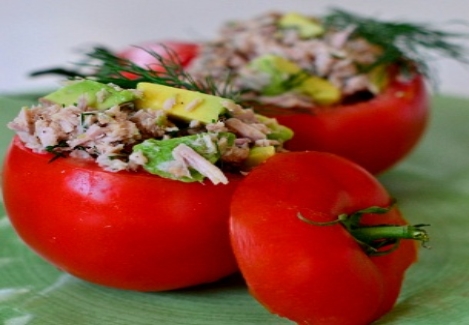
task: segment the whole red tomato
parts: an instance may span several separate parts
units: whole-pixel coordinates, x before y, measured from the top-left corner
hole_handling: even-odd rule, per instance
[[[3,172],[3,193],[6,210],[13,226],[25,243],[45,259],[59,268],[87,281],[118,288],[145,291],[167,290],[215,281],[238,270],[230,245],[228,231],[229,203],[234,189],[241,180],[241,176],[229,175],[229,184],[220,186],[208,182],[200,183],[187,183],[166,179],[145,173],[127,172],[112,173],[104,171],[94,163],[70,158],[58,158],[51,162],[52,155],[34,153],[15,138],[6,156]]]
[[[396,207],[390,207],[392,200],[389,195],[376,179],[362,168],[346,159],[329,153],[309,152],[290,152],[276,155],[250,173],[237,188],[232,200],[230,225],[232,245],[241,271],[253,295],[271,312],[290,319],[300,324],[355,325],[369,324],[380,317],[392,308],[399,294],[405,271],[416,259],[417,253],[415,242],[409,240],[401,242],[399,247],[382,255],[369,255],[342,223],[337,222],[339,217],[358,216],[370,207],[382,207],[380,214],[367,212],[361,216],[359,227],[370,231],[368,226],[388,224],[393,225],[406,225],[405,221]],[[389,249],[394,246],[390,245],[375,249],[382,253],[382,249]],[[402,229],[392,225],[391,229]]]
[[[416,75],[409,80],[403,80],[391,76],[391,80],[387,88],[373,99],[352,104],[329,107],[319,107],[301,110],[266,107],[259,108],[264,114],[275,117],[282,124],[294,130],[295,136],[284,146],[288,149],[295,151],[309,150],[331,152],[347,158],[359,164],[375,175],[388,169],[407,156],[420,140],[426,128],[430,113],[429,104],[429,97],[422,76]]]

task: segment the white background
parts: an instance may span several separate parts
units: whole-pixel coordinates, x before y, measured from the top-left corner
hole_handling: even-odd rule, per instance
[[[38,89],[42,87],[54,87],[59,79],[50,77],[34,79],[28,77],[29,72],[54,66],[62,66],[70,62],[76,62],[81,56],[76,51],[89,49],[96,44],[105,45],[113,49],[119,49],[125,46],[151,40],[177,39],[184,40],[205,39],[213,36],[220,25],[227,20],[252,17],[260,13],[271,10],[296,11],[308,14],[321,14],[331,7],[336,7],[384,19],[401,20],[429,23],[436,27],[469,33],[469,1],[465,0],[351,0],[345,1],[305,0],[109,0],[0,0],[0,94]],[[440,82],[439,92],[469,97],[469,66],[463,66],[449,60],[436,60]],[[453,20],[465,20],[467,26],[447,24]],[[462,42],[469,49],[469,38]]]

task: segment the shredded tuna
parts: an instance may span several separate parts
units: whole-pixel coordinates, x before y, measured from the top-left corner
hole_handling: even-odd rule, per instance
[[[174,149],[172,153],[175,160],[179,162],[183,162],[200,173],[208,178],[216,185],[220,183],[227,184],[228,180],[221,170],[203,157],[187,145],[181,143]]]
[[[129,163],[131,163],[135,165],[136,166],[142,166],[146,164],[148,160],[141,151],[135,151],[137,152],[133,152],[129,157]]]
[[[77,153],[72,156],[85,158],[92,155],[103,169],[116,171],[128,168],[126,158],[126,146],[142,140],[142,135],[136,123],[129,120],[129,116],[134,112],[121,110],[119,106],[103,111],[95,111],[88,107],[82,98],[76,106],[62,107],[58,105],[40,105],[25,109],[7,126],[15,131],[27,147],[37,152],[44,152],[54,147],[56,151],[64,152],[81,151]],[[125,159],[120,159],[121,155]]]
[[[211,123],[210,123],[206,125],[206,129],[211,132],[217,132],[215,133],[223,132],[227,132],[228,130],[226,127],[224,122],[218,121],[219,122]]]
[[[329,30],[321,37],[306,39],[301,37],[296,29],[279,29],[278,24],[282,14],[278,12],[270,12],[250,19],[239,21],[232,21],[222,26],[216,38],[201,44],[198,55],[191,63],[187,70],[195,79],[204,80],[209,76],[222,85],[230,77],[234,90],[251,90],[256,92],[255,99],[261,103],[269,103],[284,107],[307,106],[315,106],[311,98],[306,98],[297,93],[283,94],[279,96],[261,96],[259,90],[269,82],[269,76],[264,73],[255,73],[246,68],[253,59],[268,54],[273,54],[285,57],[298,65],[306,71],[329,80],[341,90],[344,97],[355,92],[376,90],[366,74],[361,74],[356,67],[360,65],[374,63],[382,50],[361,38],[351,37],[356,26],[349,26],[342,30]],[[360,76],[360,82],[349,83],[348,79]],[[253,95],[244,91],[242,96],[246,99]]]
[[[26,107],[22,107],[19,114],[11,123],[10,121],[7,125],[9,128],[18,132],[25,133],[29,134],[32,133],[33,128],[31,115],[33,114],[33,109],[29,109]]]
[[[229,149],[224,151],[222,154],[221,160],[224,162],[239,164],[240,164],[245,160],[246,160],[249,155],[249,149],[246,145],[246,147],[239,147],[233,146],[235,147],[230,147]]]
[[[185,144],[180,144],[171,152],[175,160],[163,163],[162,168],[176,178],[183,177],[191,177],[191,170],[196,170],[216,184],[226,184],[228,180],[216,163],[225,170],[240,170],[252,147],[258,146],[275,145],[277,150],[281,150],[282,143],[266,139],[274,120],[268,119],[261,121],[252,109],[245,109],[229,100],[225,102],[228,112],[217,121],[208,124],[195,120],[187,122],[175,118],[165,109],[137,109],[130,103],[114,106],[104,110],[99,110],[89,105],[86,96],[81,96],[75,104],[64,107],[44,100],[37,105],[22,108],[17,117],[7,125],[15,132],[26,147],[40,153],[51,152],[64,157],[68,156],[85,160],[93,160],[104,170],[115,172],[126,170],[134,171],[146,168],[149,159],[140,151],[133,151],[134,147],[148,139],[163,140],[199,134],[193,141],[196,148],[204,151],[199,153]],[[190,110],[197,108],[201,101],[195,100],[188,104]],[[214,163],[204,158],[205,154],[220,160]],[[99,100],[105,100],[106,94],[102,93]]]
[[[362,75],[357,75],[349,78],[344,81],[343,93],[347,95],[350,95],[355,93],[361,90],[365,87],[367,87],[372,93],[376,93],[379,91],[374,87],[369,86],[369,83],[366,77]]]
[[[161,110],[138,110],[129,117],[130,121],[136,124],[141,133],[143,137],[148,138],[158,138],[163,136],[165,132],[164,126],[165,128],[168,123],[165,112]]]
[[[344,48],[352,33],[356,28],[357,27],[350,25],[352,26],[349,26],[345,29],[344,30],[333,33],[330,34],[330,43],[333,48],[340,49]]]
[[[256,146],[263,147],[270,146],[274,146],[279,145],[279,142],[276,140],[264,139],[259,140],[255,141]]]
[[[221,104],[230,111],[231,116],[240,120],[244,122],[252,123],[257,121],[257,119],[255,115],[254,110],[250,108],[243,108],[242,106],[235,103],[231,101],[225,100]]]
[[[252,141],[251,139],[245,138],[239,138],[235,139],[235,142],[236,146],[241,147],[248,147],[248,146]]]
[[[266,134],[257,128],[249,124],[245,123],[238,119],[234,118],[231,118],[225,121],[225,125],[231,130],[239,134],[243,137],[245,137],[254,141],[266,138]]]

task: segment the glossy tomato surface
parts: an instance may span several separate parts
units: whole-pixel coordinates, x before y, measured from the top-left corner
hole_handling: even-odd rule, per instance
[[[416,260],[417,254],[415,242],[403,240],[399,247],[392,252],[381,256],[368,256],[342,224],[323,225],[311,224],[299,218],[298,214],[312,222],[321,223],[334,221],[342,214],[350,214],[373,206],[388,207],[392,200],[387,192],[373,176],[355,163],[333,154],[314,152],[289,152],[275,155],[250,173],[237,188],[232,199],[230,225],[232,245],[241,271],[253,295],[271,312],[301,324],[354,325],[370,324],[390,310],[396,301],[403,281],[405,270]],[[398,209],[393,208],[385,214],[364,214],[362,221],[363,225],[406,224]]]
[[[145,291],[169,290],[217,280],[236,271],[237,267],[230,245],[228,231],[229,203],[233,191],[242,178],[237,175],[228,175],[229,185],[215,185],[209,182],[199,183],[185,183],[162,178],[147,173],[127,172],[112,173],[104,171],[94,163],[70,158],[59,158],[51,162],[52,155],[32,153],[16,137],[7,152],[3,172],[3,187],[4,203],[9,217],[14,228],[27,245],[55,266],[80,278],[99,284],[118,288]]]
[[[315,108],[308,110],[301,110],[273,109],[269,114],[269,109],[261,109],[265,114],[276,117],[280,123],[293,129],[296,135],[284,146],[288,149],[295,151],[310,150],[331,152],[347,158],[359,164],[375,175],[390,168],[407,156],[420,140],[426,128],[430,113],[429,98],[424,79],[417,75],[409,80],[400,80],[394,77],[384,92],[370,100],[348,105]]]

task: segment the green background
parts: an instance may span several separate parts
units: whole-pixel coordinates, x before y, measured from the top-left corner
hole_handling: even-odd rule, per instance
[[[431,249],[421,249],[419,262],[408,271],[406,281],[398,302],[393,311],[375,324],[392,324],[469,324],[469,113],[469,100],[449,97],[434,97],[431,123],[425,138],[416,150],[399,165],[379,178],[398,201],[401,209],[411,223],[430,223]],[[215,284],[173,292],[145,293],[120,291],[87,283],[60,272],[40,259],[26,247],[14,233],[2,208],[0,216],[0,321],[7,325],[40,324],[84,324],[88,325],[119,324],[160,324],[189,325],[292,324],[285,320],[269,314],[248,294],[242,281],[237,275]],[[16,115],[20,107],[33,102],[37,95],[0,96],[0,125],[4,125]],[[3,154],[13,133],[2,126],[0,130],[0,158]]]

